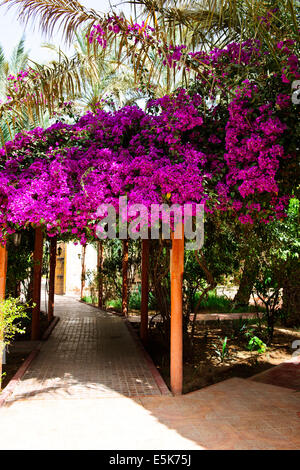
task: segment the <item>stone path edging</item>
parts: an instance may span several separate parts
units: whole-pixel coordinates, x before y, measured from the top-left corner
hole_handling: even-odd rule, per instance
[[[60,319],[60,317],[56,316],[54,316],[51,322],[43,334],[41,339],[43,340],[41,341],[47,341],[50,336],[53,330],[56,326],[58,322]]]
[[[89,304],[81,300],[77,301],[102,311],[118,316],[123,319],[127,327],[137,346],[143,355],[147,363],[153,377],[160,391],[163,396],[172,396],[172,395],[163,378],[157,369],[151,357],[145,349],[143,344],[140,338],[136,332],[133,328],[128,318],[123,316],[121,313],[111,310],[106,310],[95,305]]]
[[[41,340],[37,346],[31,351],[25,360],[18,369],[15,374],[5,387],[0,394],[0,409],[4,405],[7,400],[14,391],[16,387],[30,366],[33,361],[39,353],[41,348],[42,342],[48,340],[53,330],[59,321],[59,317],[55,316],[47,328],[42,336]]]
[[[134,340],[144,356],[145,359],[153,376],[162,395],[167,396],[172,396],[172,395],[165,382],[163,378],[156,367],[151,357],[145,349],[142,342],[140,338],[130,323],[130,321],[126,318],[124,318],[125,323]]]

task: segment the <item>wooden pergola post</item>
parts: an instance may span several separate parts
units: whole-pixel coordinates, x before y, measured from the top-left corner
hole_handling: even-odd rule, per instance
[[[141,339],[144,344],[147,344],[148,336],[148,310],[149,288],[149,239],[142,239],[141,264],[141,314],[140,335]]]
[[[181,239],[175,239],[172,233],[172,244],[170,264],[171,286],[171,320],[170,343],[170,379],[171,389],[174,395],[182,394],[183,376],[183,340],[182,295],[182,287],[184,267],[184,245],[183,226],[181,226],[182,234]]]
[[[101,308],[103,307],[103,278],[102,274],[103,264],[103,247],[102,242],[100,239],[97,243],[97,261],[98,281],[98,307]]]
[[[85,263],[86,251],[86,245],[84,245],[82,246],[81,263],[81,291],[80,298],[83,299],[84,289],[85,285],[86,267]]]
[[[54,304],[55,282],[55,274],[56,264],[57,242],[57,237],[53,237],[50,241],[50,264],[49,283],[49,287],[48,308],[48,320],[50,323],[53,319],[54,313]]]
[[[122,315],[127,316],[128,312],[128,240],[123,240],[123,245],[122,266]]]
[[[6,279],[7,267],[7,253],[6,246],[4,246],[0,244],[0,300],[4,300],[5,298]],[[0,391],[1,389],[2,365],[2,359],[3,347],[2,349],[3,343],[3,332],[0,328]],[[2,314],[0,309],[0,311],[0,318]]]
[[[6,245],[4,246],[0,244],[0,300],[4,300],[5,298],[6,279],[7,267],[7,252]]]
[[[35,236],[34,249],[33,260],[34,264],[33,277],[33,291],[32,300],[35,305],[32,312],[32,321],[31,340],[38,340],[40,335],[40,315],[41,293],[41,282],[42,272],[43,250],[43,232],[41,227],[37,227],[35,230]]]

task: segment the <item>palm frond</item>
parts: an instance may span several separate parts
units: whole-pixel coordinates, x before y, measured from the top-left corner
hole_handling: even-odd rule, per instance
[[[33,111],[29,116],[27,109],[23,108],[18,114],[9,110],[3,114],[0,120],[0,146],[4,147],[7,142],[14,139],[15,135],[25,130],[28,131],[40,126],[44,127],[50,124],[47,115],[42,119]]]
[[[58,53],[58,50],[56,45],[49,42],[46,42],[41,44],[41,47],[48,49],[54,52]]]
[[[0,146],[5,147],[5,145],[8,141],[13,140],[14,133],[13,133],[11,128],[8,122],[4,120],[1,120],[0,123]]]
[[[27,25],[29,20],[38,21],[40,30],[44,33],[51,36],[56,27],[61,30],[64,36],[69,43],[73,40],[76,32],[81,28],[91,26],[96,22],[101,21],[101,17],[94,9],[87,9],[81,5],[78,1],[74,0],[2,0],[1,5],[7,5],[10,7],[16,6],[18,9],[18,19]]]
[[[5,53],[3,48],[0,44],[0,71],[3,63],[4,63],[5,59]]]
[[[28,56],[29,54],[25,49],[25,36],[23,36],[19,41],[13,50],[10,60],[10,67],[12,72],[16,73],[20,71],[26,64],[28,60]]]
[[[86,84],[89,80],[94,79],[98,76],[97,64],[94,59],[94,56],[82,57],[77,54],[70,59],[60,51],[59,60],[55,61],[48,65],[41,65],[31,61],[32,66],[29,70],[29,74],[24,81],[20,81],[17,88],[8,82],[5,95],[12,98],[8,101],[0,104],[0,119],[9,112],[14,113],[20,121],[20,116],[25,110],[31,122],[34,115],[41,119],[47,110],[51,116],[59,105],[66,100],[72,100],[80,96]]]
[[[256,37],[264,43],[276,60],[276,41],[289,35],[298,38],[298,24],[296,0],[275,0],[271,1],[251,0],[134,0],[128,1],[136,10],[136,14],[149,25],[154,25],[153,40],[138,30],[128,36],[128,26],[137,19],[127,21],[124,16],[111,13],[121,30],[117,36],[109,29],[108,15],[99,13],[94,10],[85,8],[76,0],[2,0],[2,5],[14,6],[18,7],[19,17],[25,23],[31,20],[37,21],[41,30],[51,35],[56,27],[60,28],[66,41],[70,42],[83,29],[87,35],[95,23],[99,23],[106,32],[108,47],[101,51],[96,41],[91,48],[87,42],[86,51],[83,39],[79,41],[79,48],[76,60],[64,57],[49,68],[40,69],[35,65],[40,77],[31,80],[33,106],[49,106],[50,113],[62,96],[74,97],[85,87],[86,77],[100,72],[99,57],[103,60],[114,52],[118,64],[132,64],[135,82],[147,86],[164,81],[164,89],[168,92],[180,82],[184,83],[196,75],[201,75],[205,78],[204,70],[207,66],[200,61],[192,60],[188,54],[183,54],[180,65],[181,69],[163,67],[170,45],[186,44],[188,51],[203,49],[207,51],[215,47],[224,47],[234,40],[241,42],[249,37]],[[271,33],[261,20],[272,10],[273,6],[279,7],[271,15],[272,28]],[[42,92],[43,104],[40,98]],[[94,67],[90,66],[93,61]]]

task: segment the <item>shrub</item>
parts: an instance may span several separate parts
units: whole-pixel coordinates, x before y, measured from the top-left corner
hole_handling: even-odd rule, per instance
[[[10,344],[14,337],[17,333],[21,334],[25,333],[25,328],[21,326],[19,320],[27,318],[26,308],[29,306],[21,304],[18,298],[10,297],[4,300],[0,300],[0,358],[2,358],[2,354],[4,347]],[[2,369],[2,361],[0,361],[0,387],[1,389]]]
[[[28,317],[26,310],[29,305],[21,304],[19,299],[10,297],[0,301],[0,331],[3,335],[2,343],[6,345],[10,344],[14,337],[17,333],[21,334],[25,333],[25,328],[20,326],[20,322],[17,321]]]

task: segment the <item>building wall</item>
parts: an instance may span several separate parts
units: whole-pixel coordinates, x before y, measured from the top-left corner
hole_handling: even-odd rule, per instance
[[[55,294],[60,295],[64,295],[65,293],[65,282],[66,278],[65,273],[67,259],[66,256],[66,244],[61,242],[57,245],[56,267],[55,274]]]
[[[66,246],[66,264],[65,293],[71,295],[75,295],[80,297],[81,287],[82,256],[82,247],[80,244],[76,245],[70,241]],[[86,254],[85,259],[86,271],[96,272],[97,268],[97,253],[96,248],[88,244],[86,248]],[[89,281],[86,279],[84,294],[88,294]]]

